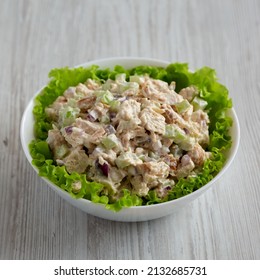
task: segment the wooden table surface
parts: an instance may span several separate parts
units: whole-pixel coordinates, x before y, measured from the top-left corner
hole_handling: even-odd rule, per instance
[[[260,95],[260,0],[223,0],[217,1],[189,0],[180,1],[160,0],[132,0],[128,1],[110,0],[43,0],[0,0],[0,259],[260,259],[260,115],[259,111]],[[161,219],[138,223],[121,223],[108,221],[91,216],[73,207],[56,195],[37,175],[32,169],[24,156],[19,139],[19,130],[22,113],[35,92],[47,82],[49,70],[55,67],[74,66],[90,60],[115,56],[142,56],[161,59],[172,62],[188,62],[192,70],[206,65],[216,69],[220,82],[228,87],[240,121],[241,131],[241,144],[235,160],[228,171],[218,183],[186,208]]]

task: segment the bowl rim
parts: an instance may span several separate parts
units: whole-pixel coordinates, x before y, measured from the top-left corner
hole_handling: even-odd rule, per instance
[[[117,61],[140,61],[148,63],[152,63],[165,64],[165,65],[161,67],[164,67],[172,62],[170,62],[165,60],[161,60],[156,58],[143,57],[131,56],[122,56],[118,57],[114,56],[116,57],[109,57],[98,59],[88,61],[84,62],[70,68],[77,68],[83,66],[88,66],[95,65],[96,62],[97,66],[99,63],[107,63]],[[109,68],[108,66],[107,68]]]
[[[193,197],[195,198],[205,191],[224,174],[229,167],[232,163],[237,153],[239,147],[240,141],[240,126],[238,118],[234,106],[227,111],[232,115],[233,123],[231,129],[233,128],[235,130],[235,134],[232,140],[232,145],[229,150],[230,155],[228,156],[224,165],[217,175],[211,180],[206,184],[201,187],[195,191],[179,198],[155,204],[138,206],[124,207],[119,212],[123,210],[129,211],[138,209],[153,208],[161,207],[163,205],[175,204],[180,203],[185,200],[189,200]],[[158,59],[146,57],[126,57],[112,57],[87,61],[86,62],[69,68],[88,67],[94,65],[104,64],[109,63],[113,63],[117,61],[128,62],[139,61],[143,64],[160,64],[162,68],[174,62],[165,61]],[[32,114],[32,110],[34,105],[34,100],[37,95],[41,92],[43,88],[47,85],[48,82],[35,93],[27,104],[24,111],[21,119],[20,128],[20,138],[22,146],[24,152],[26,157],[30,164],[39,176],[39,170],[32,163],[32,158],[29,151],[28,144],[24,138],[24,131],[26,127],[25,121],[28,114]],[[87,199],[83,198],[74,198],[66,191],[53,183],[47,178],[40,176],[45,182],[52,186],[52,189],[58,191],[62,191],[64,195],[66,195],[69,200],[73,201],[77,200],[85,204],[91,204],[97,207],[103,207],[107,211],[111,212],[111,210],[105,208],[105,204],[99,203],[95,203]],[[104,67],[100,66],[101,69],[112,67],[110,66]]]

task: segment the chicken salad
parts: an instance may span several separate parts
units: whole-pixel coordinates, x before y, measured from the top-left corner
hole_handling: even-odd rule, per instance
[[[139,76],[130,76],[127,82],[125,74],[117,74],[114,80],[109,79],[103,83],[88,79],[74,87],[70,87],[49,106],[45,110],[47,116],[54,126],[48,132],[47,142],[50,147],[57,165],[64,165],[68,173],[86,173],[88,179],[105,185],[103,192],[115,198],[120,197],[123,187],[140,196],[146,196],[150,190],[154,189],[159,197],[165,197],[178,179],[197,174],[206,159],[210,157],[210,152],[206,152],[203,147],[207,147],[209,141],[208,116],[201,106],[194,107],[192,102],[197,93],[196,87],[188,87],[181,90],[179,94],[174,91],[175,87],[174,81],[169,86],[166,82],[156,79],[152,79],[149,75]],[[78,183],[78,192],[80,189],[80,183]]]

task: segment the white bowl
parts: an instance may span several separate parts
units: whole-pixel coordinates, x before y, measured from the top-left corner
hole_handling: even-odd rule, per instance
[[[239,144],[240,134],[239,123],[234,109],[232,108],[228,112],[233,121],[233,125],[230,130],[230,134],[232,138],[233,142],[232,146],[227,155],[227,160],[224,166],[217,176],[204,186],[190,194],[175,200],[169,201],[164,203],[146,206],[137,206],[123,209],[118,212],[112,212],[111,210],[107,210],[104,205],[94,203],[85,199],[73,199],[70,194],[60,188],[45,178],[42,178],[49,186],[63,198],[76,207],[92,215],[110,220],[128,222],[152,220],[158,218],[171,214],[179,208],[186,205],[198,197],[212,186],[225,173],[235,157]],[[87,67],[94,64],[99,66],[102,68],[112,68],[116,65],[121,65],[128,69],[140,65],[146,65],[166,67],[170,62],[146,58],[139,58],[123,57],[121,58],[112,58],[93,61],[80,65]],[[21,123],[20,134],[22,146],[28,160],[31,164],[32,158],[29,152],[28,145],[34,137],[33,131],[34,119],[33,115],[34,97],[33,97],[26,108],[23,115]],[[38,174],[38,169],[32,165],[32,166]],[[37,95],[41,90],[40,90],[35,94]]]

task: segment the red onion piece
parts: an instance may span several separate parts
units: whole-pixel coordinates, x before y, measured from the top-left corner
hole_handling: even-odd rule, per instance
[[[101,164],[103,165],[99,164],[99,168],[100,168],[104,176],[108,177],[109,169],[109,165],[106,163]]]
[[[71,134],[73,131],[73,127],[71,126],[67,126],[69,127],[65,127],[65,131],[67,134]]]

